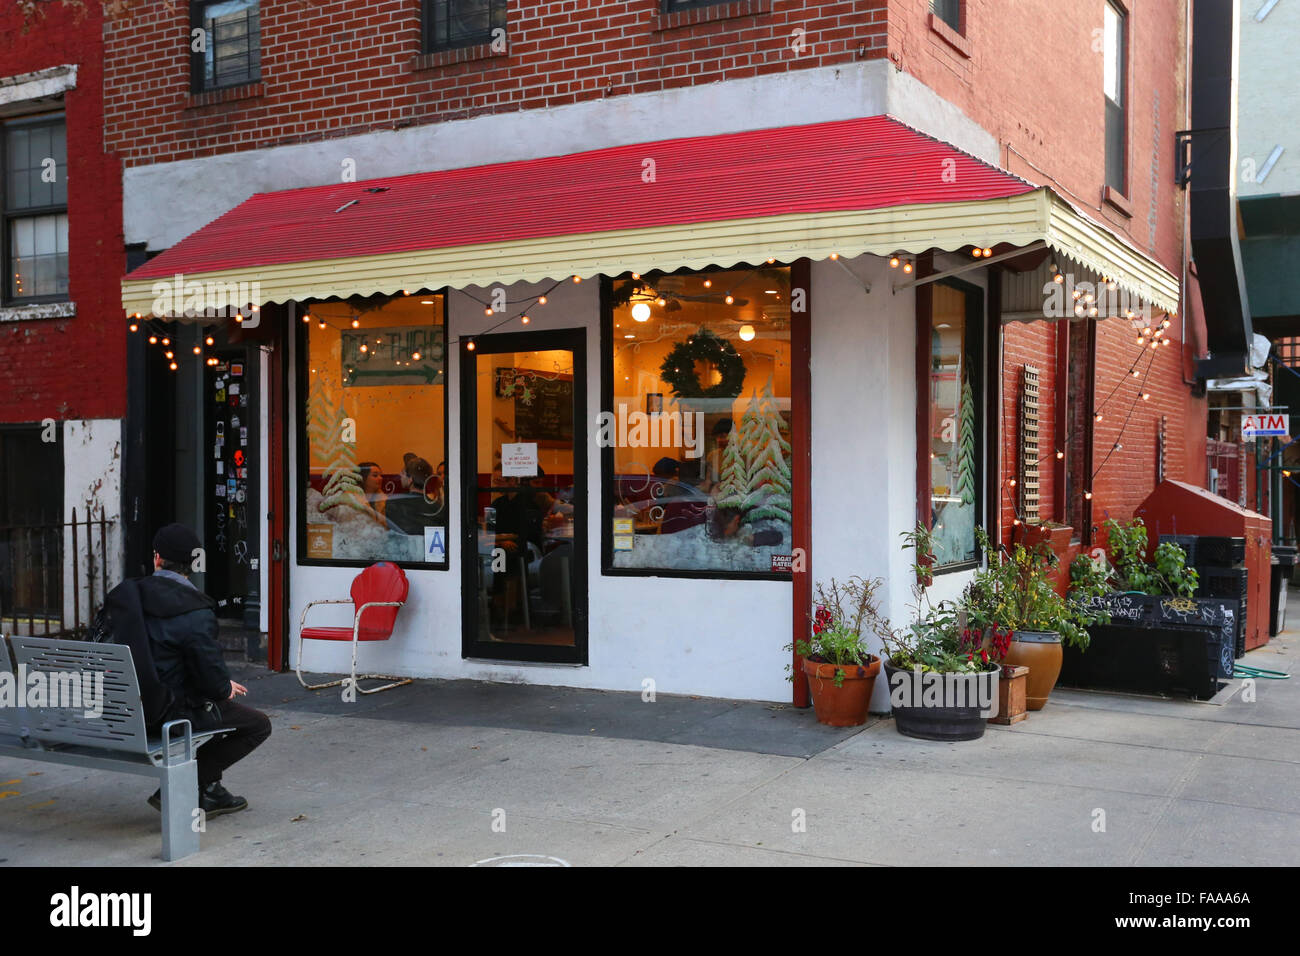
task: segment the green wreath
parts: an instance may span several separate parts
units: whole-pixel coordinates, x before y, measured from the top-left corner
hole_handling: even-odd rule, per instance
[[[744,362],[732,345],[706,329],[702,329],[685,341],[677,343],[667,356],[661,366],[661,378],[672,387],[673,394],[683,398],[736,398],[742,390],[746,374]],[[700,384],[694,366],[697,360],[710,361],[718,370],[722,379],[716,385],[705,387]]]

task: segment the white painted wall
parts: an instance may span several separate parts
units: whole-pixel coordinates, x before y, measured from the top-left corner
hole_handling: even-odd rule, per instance
[[[600,574],[600,458],[594,430],[600,392],[597,284],[562,285],[550,295],[548,305],[531,311],[530,330],[582,327],[587,330],[588,486],[589,667],[493,663],[461,660],[459,552],[451,549],[451,571],[408,570],[412,593],[391,642],[363,647],[365,669],[415,676],[452,677],[640,691],[643,678],[654,678],[658,692],[788,701],[791,687],[784,678],[792,610],[791,584],[783,581],[731,581],[650,577],[605,577]],[[893,292],[890,285],[899,275],[882,260],[865,256],[845,264],[873,284],[870,295],[835,262],[818,262],[813,266],[813,432],[812,436],[813,568],[817,580],[856,574],[886,578],[885,607],[898,626],[908,623],[909,571],[899,536],[914,524],[914,292]],[[291,588],[295,623],[308,600],[345,595],[355,571],[293,565]],[[477,302],[454,291],[448,306],[451,338],[479,331],[487,323]],[[347,670],[350,649],[313,641],[307,648],[309,666],[332,672]],[[459,461],[459,367],[449,367],[449,462]],[[970,574],[940,575],[934,598],[955,596]],[[347,623],[347,609],[313,611],[313,623]],[[519,285],[507,290],[511,301],[545,288]],[[450,493],[456,501],[464,477],[452,468]],[[459,541],[459,512],[453,509],[449,540]],[[878,689],[878,709],[886,709],[883,682]],[[482,300],[487,291],[471,289]]]
[[[1240,198],[1269,195],[1292,195],[1300,193],[1300,98],[1296,94],[1300,79],[1296,64],[1296,48],[1300,38],[1300,5],[1292,0],[1282,0],[1271,9],[1262,22],[1254,18],[1266,0],[1245,0],[1239,4],[1237,193]],[[1259,173],[1277,146],[1283,147],[1283,152],[1263,182],[1252,181],[1251,172]]]
[[[121,421],[116,419],[101,420],[68,420],[63,423],[62,432],[64,471],[64,518],[68,521],[74,508],[83,522],[89,509],[97,518],[101,508],[109,521],[104,556],[107,564],[109,590],[121,581],[122,561]],[[74,621],[74,598],[79,605],[81,624],[88,623],[95,607],[103,603],[104,593],[102,573],[97,569],[93,588],[87,577],[85,527],[78,529],[78,549],[73,551],[71,529],[65,531],[64,564],[64,620],[69,627]],[[78,588],[73,587],[73,567],[74,553],[78,562]],[[95,554],[99,555],[98,532],[94,541]]]
[[[152,251],[167,248],[256,193],[340,182],[344,159],[354,160],[357,180],[555,155],[661,139],[840,120],[886,113],[995,165],[999,163],[997,139],[918,81],[882,59],[584,102],[545,110],[525,110],[315,142],[128,168],[124,173],[124,229],[127,243],[145,242]]]

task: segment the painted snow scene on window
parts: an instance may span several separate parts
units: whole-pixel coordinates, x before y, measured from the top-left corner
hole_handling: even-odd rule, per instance
[[[711,427],[715,447],[705,459],[697,479],[684,479],[661,460],[645,470],[643,478],[620,474],[620,499],[614,517],[633,517],[635,534],[632,550],[614,550],[615,568],[675,569],[771,572],[773,555],[791,554],[791,449],[788,423],[776,404],[770,380],[761,393],[753,391],[737,426],[731,427],[730,414]]]

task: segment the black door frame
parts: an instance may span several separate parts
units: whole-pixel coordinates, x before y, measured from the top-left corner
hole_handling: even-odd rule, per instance
[[[588,491],[586,374],[586,330],[579,328],[484,335],[473,338],[474,350],[467,349],[468,338],[460,342],[460,470],[462,598],[462,654],[464,658],[543,663],[588,665],[588,569],[589,539],[587,523]],[[573,441],[574,509],[574,554],[571,576],[574,646],[485,643],[477,642],[478,585],[477,464],[477,359],[478,355],[567,349],[573,356],[574,437]]]

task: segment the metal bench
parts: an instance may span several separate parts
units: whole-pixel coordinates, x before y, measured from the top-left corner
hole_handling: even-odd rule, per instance
[[[138,683],[130,649],[124,645],[13,636],[8,638],[16,666],[12,674],[25,676],[28,682],[36,672],[58,676],[54,683],[46,676],[47,686],[68,686],[72,675],[79,675],[80,686],[102,673],[102,714],[87,717],[85,702],[76,707],[24,707],[24,680],[15,680],[18,707],[0,707],[0,755],[121,772],[158,778],[162,804],[162,858],[170,862],[199,851],[199,830],[194,825],[198,803],[196,748],[232,728],[193,733],[188,719],[165,722],[161,737],[147,735]],[[9,651],[0,643],[4,670],[9,668]]]

